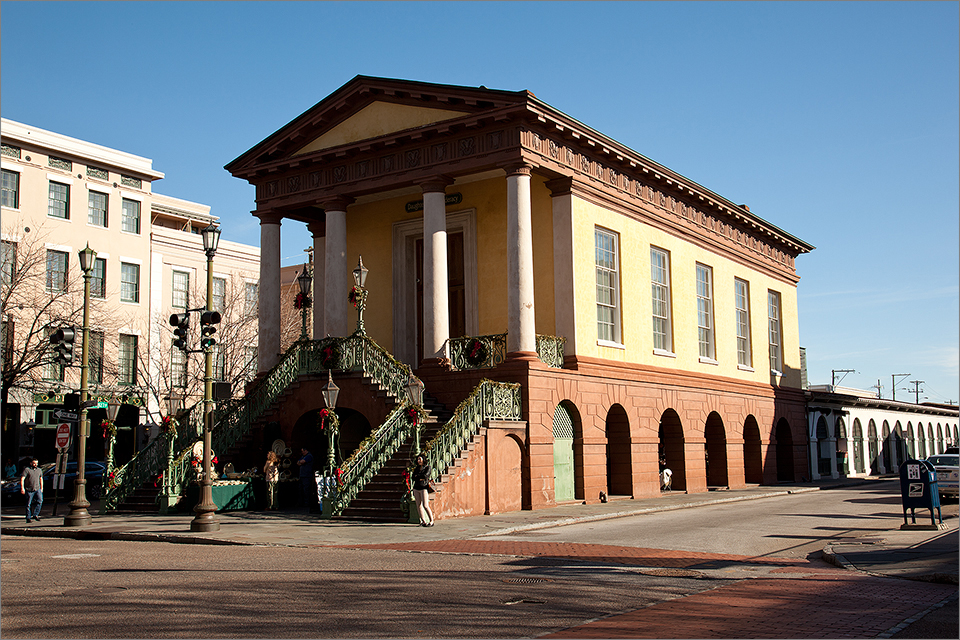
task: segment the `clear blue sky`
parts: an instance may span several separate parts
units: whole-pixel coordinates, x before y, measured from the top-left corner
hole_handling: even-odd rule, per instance
[[[818,247],[798,260],[801,344],[807,348],[810,383],[830,383],[831,369],[856,369],[842,383],[866,389],[880,381],[889,398],[892,373],[909,373],[930,401],[960,400],[958,332],[960,92],[958,2],[746,3],[706,2],[363,3],[3,2],[0,8],[0,111],[4,117],[149,158],[166,177],[153,185],[157,192],[210,205],[221,219],[226,239],[259,245],[252,187],[223,171],[226,164],[358,74],[531,92],[556,108],[720,194]],[[284,264],[301,263],[310,238],[299,223],[287,222],[282,233]]]

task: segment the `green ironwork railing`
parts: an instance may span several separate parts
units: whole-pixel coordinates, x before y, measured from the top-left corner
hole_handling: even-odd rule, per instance
[[[399,449],[409,439],[415,428],[406,411],[406,402],[396,407],[387,417],[384,423],[358,446],[357,450],[346,460],[342,463],[337,472],[338,490],[331,515],[340,515],[365,486],[368,482]]]
[[[520,383],[495,382],[484,378],[467,399],[458,406],[452,419],[440,429],[431,441],[426,444],[422,451],[426,457],[427,461],[436,474],[444,473],[483,425],[485,420],[491,419],[520,421],[521,415]]]
[[[494,368],[500,365],[506,357],[506,351],[507,333],[480,336],[452,338],[449,341],[451,363],[454,369],[462,370],[469,369]],[[563,364],[565,338],[545,335],[536,335],[536,347],[539,359],[550,367],[562,368]]]

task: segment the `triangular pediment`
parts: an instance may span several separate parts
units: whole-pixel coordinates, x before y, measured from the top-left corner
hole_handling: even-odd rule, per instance
[[[460,117],[470,112],[455,110],[434,108],[380,101],[375,101],[361,109],[355,114],[331,128],[292,154],[294,156],[361,141],[409,129],[425,126]]]
[[[246,175],[257,168],[325,150],[401,133],[459,118],[480,117],[485,113],[523,105],[532,95],[525,91],[490,90],[485,87],[466,87],[360,76],[352,80],[224,167],[236,175]]]

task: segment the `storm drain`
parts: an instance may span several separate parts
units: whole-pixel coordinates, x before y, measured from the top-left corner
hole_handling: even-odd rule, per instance
[[[652,569],[647,569],[639,570],[638,573],[649,576],[664,577],[689,578],[699,578],[703,576],[702,573],[694,570],[675,568],[656,568]]]
[[[86,595],[98,595],[116,593],[126,591],[126,588],[118,587],[93,587],[89,588],[75,589],[63,592],[63,596]]]
[[[535,584],[547,582],[552,582],[553,580],[545,578],[531,577],[516,577],[514,578],[506,578],[502,579],[503,582],[511,584]]]

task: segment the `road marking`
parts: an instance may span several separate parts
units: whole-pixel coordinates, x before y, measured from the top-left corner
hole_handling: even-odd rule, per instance
[[[62,555],[52,556],[52,558],[59,559],[78,559],[96,557],[100,557],[100,554],[76,553],[78,554],[68,554]]]

